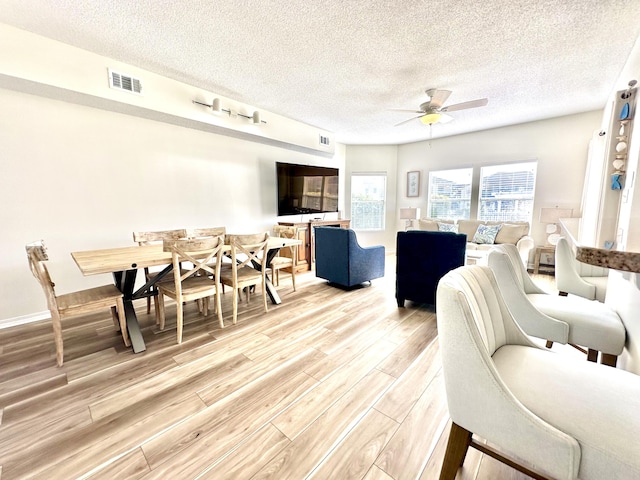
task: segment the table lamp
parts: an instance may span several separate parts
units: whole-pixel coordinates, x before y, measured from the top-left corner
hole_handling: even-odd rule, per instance
[[[420,215],[420,208],[400,208],[400,219],[405,220],[405,231],[411,226],[411,220],[418,219]]]
[[[547,241],[547,246],[555,246],[557,243],[560,236],[558,226],[559,220],[562,218],[571,218],[573,210],[571,209],[554,207],[556,208],[541,208],[540,218],[540,222],[546,224],[546,233],[548,234]]]

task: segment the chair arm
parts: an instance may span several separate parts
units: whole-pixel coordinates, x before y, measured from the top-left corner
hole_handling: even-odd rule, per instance
[[[525,267],[525,269],[528,265],[530,251],[532,250],[535,245],[534,239],[530,236],[526,235],[521,237],[516,244],[519,253]]]
[[[384,277],[385,257],[385,246],[375,246],[363,247],[357,244],[350,251],[349,267],[350,271],[350,283],[361,283],[376,278]]]
[[[569,327],[567,323],[545,315],[533,306],[523,290],[517,278],[507,254],[492,249],[488,256],[488,264],[493,271],[501,294],[511,314],[518,324],[528,335],[564,344],[568,343]]]

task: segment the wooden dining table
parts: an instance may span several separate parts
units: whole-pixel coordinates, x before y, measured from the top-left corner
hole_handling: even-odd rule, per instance
[[[172,269],[172,261],[171,252],[164,252],[162,244],[157,245],[131,246],[73,252],[70,254],[84,276],[109,273],[113,275],[114,283],[123,294],[128,331],[134,353],[138,353],[147,350],[140,328],[133,304],[134,300],[157,295],[156,283],[164,278]],[[300,245],[301,240],[278,237],[270,237],[268,242],[267,265],[281,248]],[[165,266],[161,271],[135,291],[135,286],[138,269],[155,266]],[[280,304],[281,300],[275,288],[267,276],[266,290],[271,302],[275,304]],[[223,248],[223,253],[230,253],[230,246],[226,244]]]

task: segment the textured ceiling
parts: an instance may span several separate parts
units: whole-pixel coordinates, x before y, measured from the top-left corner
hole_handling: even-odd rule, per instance
[[[640,0],[511,0],[443,1],[289,0],[254,1],[240,0],[0,0],[0,22],[30,31],[191,84],[247,104],[334,132],[338,142],[349,144],[395,144],[429,139],[429,128],[417,120],[393,127],[413,114],[388,111],[393,108],[415,109],[427,99],[426,88],[452,89],[447,105],[485,97],[490,100],[486,107],[452,113],[453,122],[433,126],[431,134],[434,138],[603,108],[640,31]]]

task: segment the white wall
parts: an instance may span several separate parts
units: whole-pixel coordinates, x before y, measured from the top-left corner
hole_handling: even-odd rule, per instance
[[[44,238],[49,250],[51,271],[59,294],[112,281],[109,276],[83,277],[70,256],[71,251],[131,245],[133,231],[225,225],[231,232],[246,232],[270,229],[276,220],[276,186],[275,161],[286,161],[338,167],[344,184],[344,147],[338,146],[332,159],[94,108],[8,90],[0,89],[2,112],[0,116],[0,222],[3,232],[0,243],[3,254],[0,282],[0,323],[47,310],[43,293],[29,271],[24,244]],[[341,185],[341,206],[344,210],[344,185]]]
[[[538,160],[536,188],[531,234],[537,244],[544,244],[546,239],[545,226],[539,223],[540,208],[557,206],[574,209],[575,215],[579,217],[589,141],[594,131],[600,128],[602,111],[585,113],[484,131],[398,146],[397,199],[397,209],[405,207],[421,207],[422,215],[426,216],[429,171],[462,167],[474,167],[474,176],[479,177],[479,167],[485,165],[533,160]],[[407,198],[405,190],[407,171],[422,171],[421,179],[420,198]],[[471,200],[477,204],[477,197]],[[472,212],[476,211],[472,203]]]

